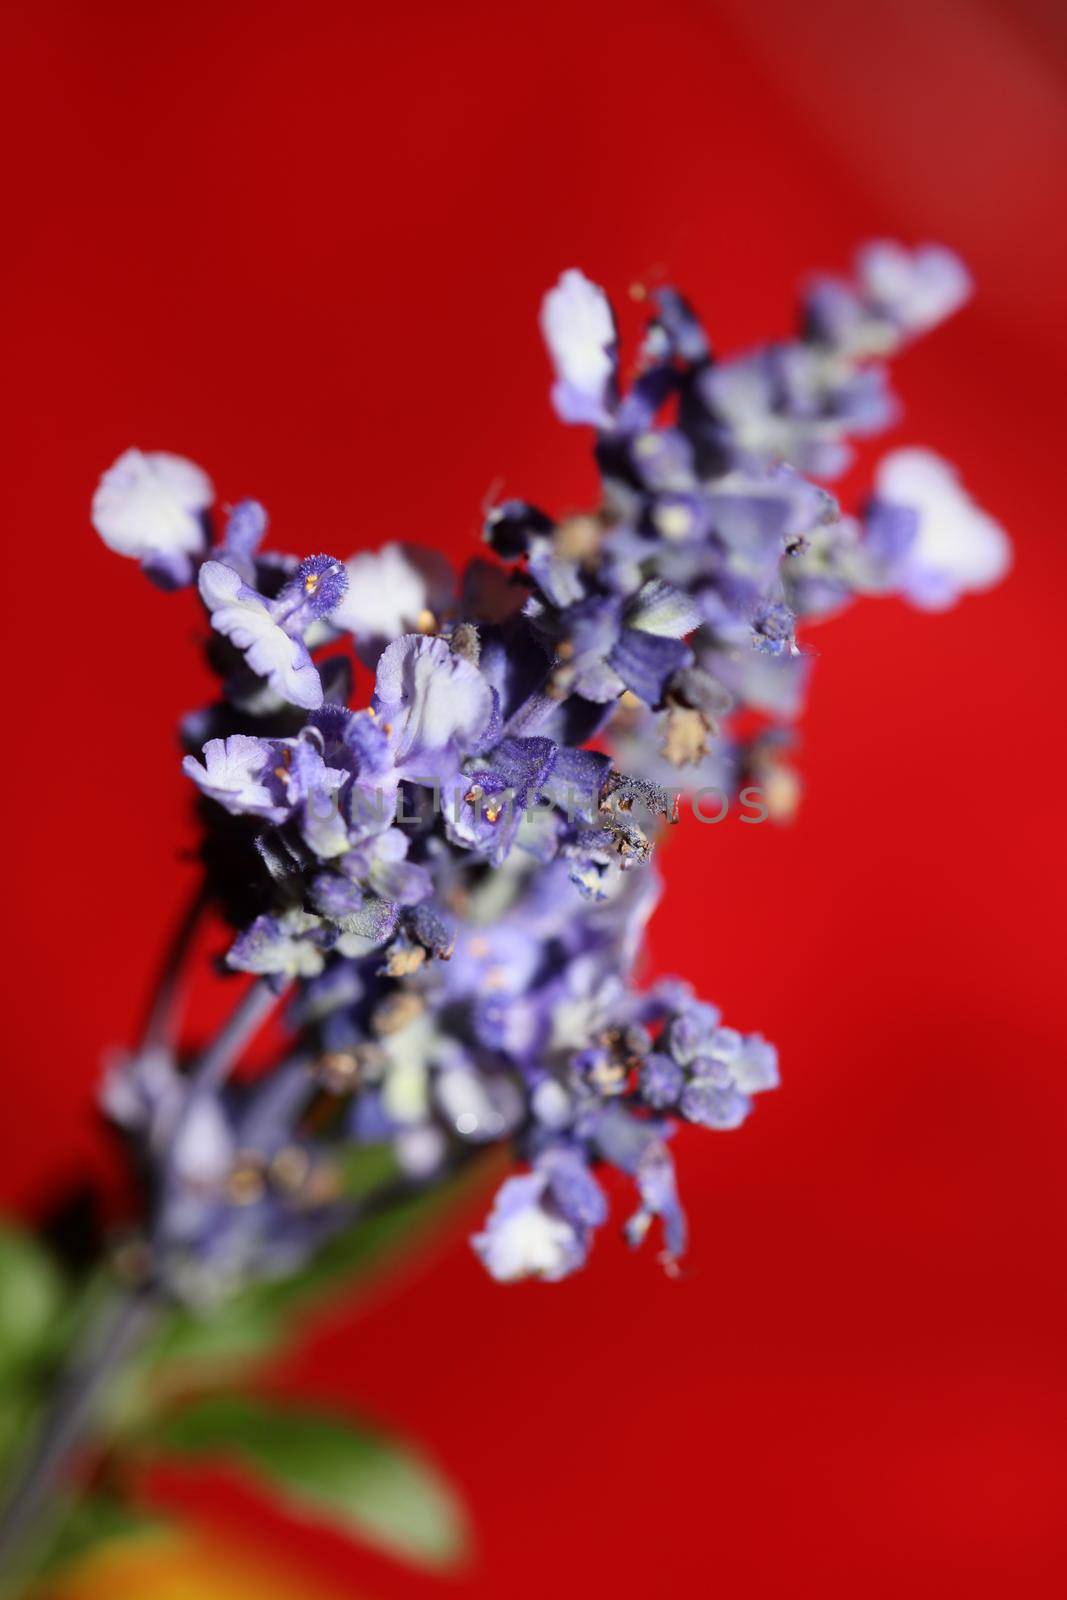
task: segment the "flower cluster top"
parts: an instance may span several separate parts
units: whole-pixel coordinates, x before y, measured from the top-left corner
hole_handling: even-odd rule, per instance
[[[636,1189],[626,1232],[635,1243],[657,1222],[668,1261],[683,1252],[686,1230],[667,1141],[680,1120],[718,1131],[736,1128],[778,1077],[775,1049],[760,1036],[739,1034],[681,981],[634,985],[643,928],[659,893],[650,855],[683,790],[750,791],[773,817],[789,811],[796,787],[784,755],[810,667],[796,628],[865,594],[898,594],[931,609],[997,581],[1010,560],[1006,535],[970,501],[952,468],[924,449],[897,450],[882,461],[865,505],[847,515],[824,485],[850,461],[850,440],[880,431],[896,416],[883,360],[954,311],[970,292],[965,269],[947,249],[875,243],[859,252],[853,282],[819,278],[806,291],[797,338],[719,360],[689,304],[673,289],[655,289],[632,383],[622,385],[615,319],[605,293],[573,269],[545,297],[540,321],[555,373],[552,401],[562,421],[594,427],[602,497],[588,514],[558,518],[528,501],[505,500],[487,515],[484,551],[458,576],[435,554],[395,543],[351,558],[287,556],[263,548],[268,514],[252,499],[216,513],[209,477],[184,458],[130,449],[103,475],[92,506],[99,536],[167,589],[196,584],[204,606],[219,699],[183,722],[184,772],[200,794],[206,886],[236,929],[226,963],[283,990],[295,1042],[274,1070],[243,1084],[189,1084],[169,1049],[140,1052],[108,1077],[105,1105],[164,1176],[157,1236],[175,1289],[193,1295],[297,1264],[336,1224],[339,1203],[328,1176],[351,1144],[389,1144],[400,1173],[431,1183],[476,1147],[510,1140],[525,1168],[505,1181],[473,1248],[496,1279],[560,1279],[582,1265],[608,1210],[599,1170],[619,1167]],[[370,705],[351,709],[351,658],[344,643],[377,673]]]

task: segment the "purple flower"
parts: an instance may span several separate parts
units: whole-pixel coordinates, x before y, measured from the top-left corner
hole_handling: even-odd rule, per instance
[[[147,1047],[108,1079],[106,1097],[158,1189],[159,1273],[174,1293],[195,1299],[301,1262],[344,1220],[344,1204],[311,1196],[303,1178],[344,1168],[350,1144],[388,1144],[395,1175],[431,1185],[483,1145],[506,1141],[528,1170],[504,1182],[473,1248],[496,1280],[561,1279],[582,1266],[609,1211],[603,1173],[624,1173],[637,1196],[624,1230],[632,1244],[660,1230],[668,1266],[684,1250],[687,1230],[667,1141],[680,1123],[733,1130],[778,1082],[777,1053],[759,1034],[741,1034],[677,980],[636,987],[646,924],[661,891],[652,861],[660,823],[677,818],[678,783],[721,788],[726,803],[756,788],[764,815],[788,814],[798,782],[784,761],[814,659],[797,627],[870,594],[897,592],[930,609],[996,581],[1010,560],[1005,534],[969,500],[952,470],[925,451],[897,451],[884,462],[862,517],[801,474],[839,472],[855,438],[884,427],[895,411],[881,360],[961,303],[967,277],[948,251],[874,244],[859,256],[855,282],[821,278],[809,290],[798,335],[719,362],[693,309],[674,289],[657,290],[630,386],[621,381],[615,322],[605,294],[576,271],[566,272],[541,306],[559,416],[594,426],[602,492],[589,513],[559,517],[512,498],[486,516],[486,551],[454,579],[448,564],[402,544],[340,561],[261,550],[268,516],[256,500],[236,504],[208,560],[209,482],[190,462],[129,451],[102,480],[93,515],[104,540],[171,584],[198,575],[215,634],[207,651],[220,696],[185,721],[185,772],[213,805],[200,807],[208,890],[235,930],[226,965],[265,979],[249,988],[253,1012],[284,988],[292,1045],[270,1070],[223,1084],[211,1051],[206,1085],[171,1048]],[[377,672],[371,705],[351,711],[352,645]],[[309,1097],[335,1096],[335,1115],[304,1119]],[[320,670],[310,652],[331,645]]]
[[[348,585],[347,569],[331,556],[320,554],[303,559],[269,606],[273,619],[294,637],[304,636],[316,621],[329,619],[344,599]]]
[[[736,447],[768,463],[785,462],[820,477],[831,478],[842,472],[852,456],[846,440],[851,435],[865,436],[884,430],[895,419],[895,407],[881,367],[844,367],[826,358],[817,348],[797,343],[772,346],[708,369],[701,381],[701,394],[711,413],[723,423]]]
[[[322,971],[325,959],[321,918],[293,909],[278,916],[260,915],[238,936],[227,953],[226,962],[231,968],[283,981],[313,977]]]
[[[751,1112],[753,1094],[778,1087],[777,1052],[760,1035],[745,1038],[734,1030],[717,1028],[699,1042],[699,1052],[688,1064],[689,1081],[680,1098],[680,1109],[687,1120],[717,1129],[731,1129],[740,1125]]]
[[[856,262],[860,295],[873,310],[895,323],[902,333],[911,336],[924,333],[952,315],[969,299],[973,287],[970,275],[960,258],[949,249],[936,245],[922,245],[911,252],[893,241],[875,241],[857,251]]]
[[[188,755],[182,761],[183,770],[204,794],[215,800],[232,814],[256,816],[276,822],[284,821],[291,809],[286,797],[283,783],[278,774],[279,749],[270,741],[244,734],[235,734],[225,739],[217,738],[208,741],[203,750],[203,763]]]
[[[700,621],[699,609],[692,598],[662,579],[651,579],[627,601],[611,596],[591,596],[567,607],[559,617],[563,663],[554,680],[591,702],[610,702],[628,689],[651,706],[661,702],[667,680],[691,661],[691,653],[682,640]]]
[[[218,553],[219,558],[238,571],[246,583],[256,586],[256,555],[267,531],[268,517],[266,510],[258,501],[245,499],[232,506],[226,521],[222,543]]]
[[[647,1104],[655,1110],[664,1110],[676,1104],[686,1083],[685,1074],[680,1066],[669,1056],[657,1053],[647,1055],[641,1066],[640,1081],[641,1093]]]
[[[600,428],[609,424],[615,378],[617,336],[611,306],[604,292],[575,268],[564,272],[555,287],[545,295],[541,310],[541,328],[557,377],[551,396],[558,415],[566,423],[589,423]]]
[[[876,478],[875,526],[877,531],[880,506],[910,513],[915,522],[913,538],[900,540],[900,547],[889,558],[887,580],[917,606],[931,610],[945,609],[955,603],[963,593],[984,590],[1000,582],[1011,566],[1011,544],[1000,525],[971,500],[954,469],[931,451],[912,448],[894,451],[882,459]]]
[[[426,626],[435,627],[451,601],[455,581],[447,560],[433,552],[391,542],[372,552],[361,552],[346,562],[347,591],[330,618],[334,626],[354,634],[362,657],[375,662],[387,643]]]
[[[532,1278],[555,1283],[586,1264],[594,1223],[582,1219],[592,1214],[602,1221],[603,1209],[590,1202],[587,1189],[573,1169],[561,1171],[549,1159],[528,1175],[508,1178],[499,1190],[483,1231],[471,1238],[472,1247],[493,1279],[507,1283]],[[566,1211],[560,1201],[560,1193],[569,1205]]]
[[[365,884],[381,898],[404,905],[415,905],[430,897],[433,891],[433,879],[426,867],[406,861],[411,841],[399,827],[390,827],[378,833],[347,853],[339,865],[349,880]]]
[[[185,1086],[171,1051],[164,1046],[154,1046],[110,1062],[99,1095],[100,1108],[114,1123],[128,1132],[142,1136],[155,1151],[165,1148],[185,1099]]]
[[[124,452],[103,475],[92,500],[92,524],[106,545],[113,551],[141,561],[149,573],[167,586],[177,586],[191,582],[197,559],[207,545],[205,514],[215,498],[211,481],[201,468],[183,457],[164,452],[144,452],[131,448]]]
[[[476,666],[451,650],[444,639],[407,635],[393,642],[383,653],[378,664],[373,708],[388,734],[390,756],[396,776],[428,781],[453,775],[464,755],[475,750],[488,733],[495,709],[493,692]]]
[[[970,296],[972,286],[969,273],[955,253],[941,246],[923,245],[911,252],[895,242],[875,241],[861,248],[856,254],[856,280],[854,285],[831,277],[818,277],[810,284],[805,300],[805,324],[810,339],[817,345],[832,348],[837,356],[854,359],[889,354],[904,341],[926,332],[953,314]]]
[[[215,559],[204,562],[199,574],[200,593],[209,612],[212,627],[242,652],[252,672],[265,679],[274,693],[283,700],[307,710],[315,710],[323,704],[323,691],[320,677],[302,640],[292,635],[275,619],[269,602],[256,590],[245,584],[236,570]]]
[[[653,1220],[658,1217],[662,1222],[664,1243],[668,1260],[675,1261],[685,1253],[688,1233],[686,1218],[678,1197],[674,1162],[668,1147],[660,1139],[649,1139],[644,1145],[638,1158],[634,1174],[641,1203],[626,1225],[627,1239],[635,1247],[643,1241]]]

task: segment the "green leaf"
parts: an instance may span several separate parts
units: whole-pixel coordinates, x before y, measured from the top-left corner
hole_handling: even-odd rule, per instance
[[[51,1349],[56,1320],[64,1297],[62,1281],[56,1266],[30,1233],[5,1220],[0,1223],[0,1374],[37,1360],[45,1347]]]
[[[308,1513],[393,1555],[426,1567],[452,1566],[464,1555],[468,1542],[466,1518],[454,1492],[435,1469],[408,1446],[369,1428],[305,1410],[277,1409],[263,1401],[231,1396],[200,1401],[159,1426],[153,1443],[187,1455],[216,1457],[241,1463],[259,1483],[295,1511]]]
[[[218,1307],[199,1311],[178,1309],[165,1319],[143,1354],[151,1364],[194,1368],[202,1364],[219,1372],[224,1382],[234,1369],[247,1370],[246,1363],[251,1359],[271,1354],[280,1338],[279,1319],[270,1307],[260,1306],[252,1295],[240,1294]]]

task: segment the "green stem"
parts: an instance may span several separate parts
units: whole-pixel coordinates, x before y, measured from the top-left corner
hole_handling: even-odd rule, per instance
[[[51,1520],[61,1511],[63,1492],[79,1453],[91,1436],[106,1389],[144,1337],[162,1305],[156,1288],[143,1286],[117,1291],[90,1324],[54,1394],[38,1432],[32,1440],[7,1503],[0,1512],[0,1582],[9,1585],[30,1574]],[[247,1044],[275,1007],[279,996],[265,980],[259,980],[248,989],[228,1020],[191,1069],[184,1117],[198,1097],[212,1092],[223,1083]],[[179,945],[185,945],[199,915],[199,906],[190,912]],[[157,1007],[154,1014],[159,1027],[167,1007]],[[164,1164],[164,1195],[172,1174]]]
[[[190,899],[175,930],[171,943],[161,966],[143,1031],[141,1048],[145,1050],[164,1045],[173,1047],[183,987],[186,981],[185,968],[187,957],[209,899],[206,882],[201,882]]]
[[[31,1443],[10,1496],[0,1515],[0,1572],[8,1582],[29,1576],[50,1521],[61,1509],[63,1492],[71,1477],[78,1454],[92,1434],[108,1386],[151,1327],[160,1303],[150,1286],[115,1291],[90,1327],[83,1348],[75,1355],[58,1386],[39,1429]]]

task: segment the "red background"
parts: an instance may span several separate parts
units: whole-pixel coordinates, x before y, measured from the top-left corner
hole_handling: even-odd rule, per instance
[[[368,1307],[338,1309],[272,1381],[417,1432],[463,1486],[480,1531],[476,1564],[442,1594],[811,1595],[1061,1595],[1067,1582],[1063,1497],[1067,1458],[1062,919],[1063,397],[1067,39],[1053,5],[990,0],[541,4],[538,8],[241,3],[161,7],[43,1],[3,12],[9,80],[0,103],[8,181],[3,345],[8,665],[4,922],[10,937],[3,1193],[33,1205],[79,1160],[106,1166],[90,1103],[102,1047],[131,1037],[162,934],[185,891],[174,843],[189,836],[172,726],[199,691],[190,599],[161,597],[92,538],[86,512],[95,477],[127,443],[186,452],[211,470],[224,500],[255,492],[270,506],[279,543],[346,554],[396,535],[467,550],[493,483],[561,509],[592,494],[585,436],[553,423],[535,317],[539,295],[562,267],[578,264],[621,296],[633,278],[665,270],[697,299],[723,349],[787,328],[794,279],[811,266],[842,267],[854,242],[873,234],[945,239],[968,256],[981,286],[976,305],[898,365],[909,416],[898,437],[942,450],[1017,540],[1017,571],[1003,588],[936,619],[873,602],[825,629],[801,757],[808,793],[795,827],[683,829],[664,858],[670,887],[652,934],[656,968],[688,974],[742,1027],[761,1027],[782,1046],[785,1083],[740,1134],[683,1137],[680,1162],[695,1236],[687,1278],[676,1284],[610,1239],[578,1282],[505,1291],[484,1280],[459,1231],[379,1287]],[[241,1489],[174,1477],[160,1492],[228,1533],[251,1533],[275,1557],[386,1598],[424,1592],[406,1572],[336,1539],[263,1519]]]

